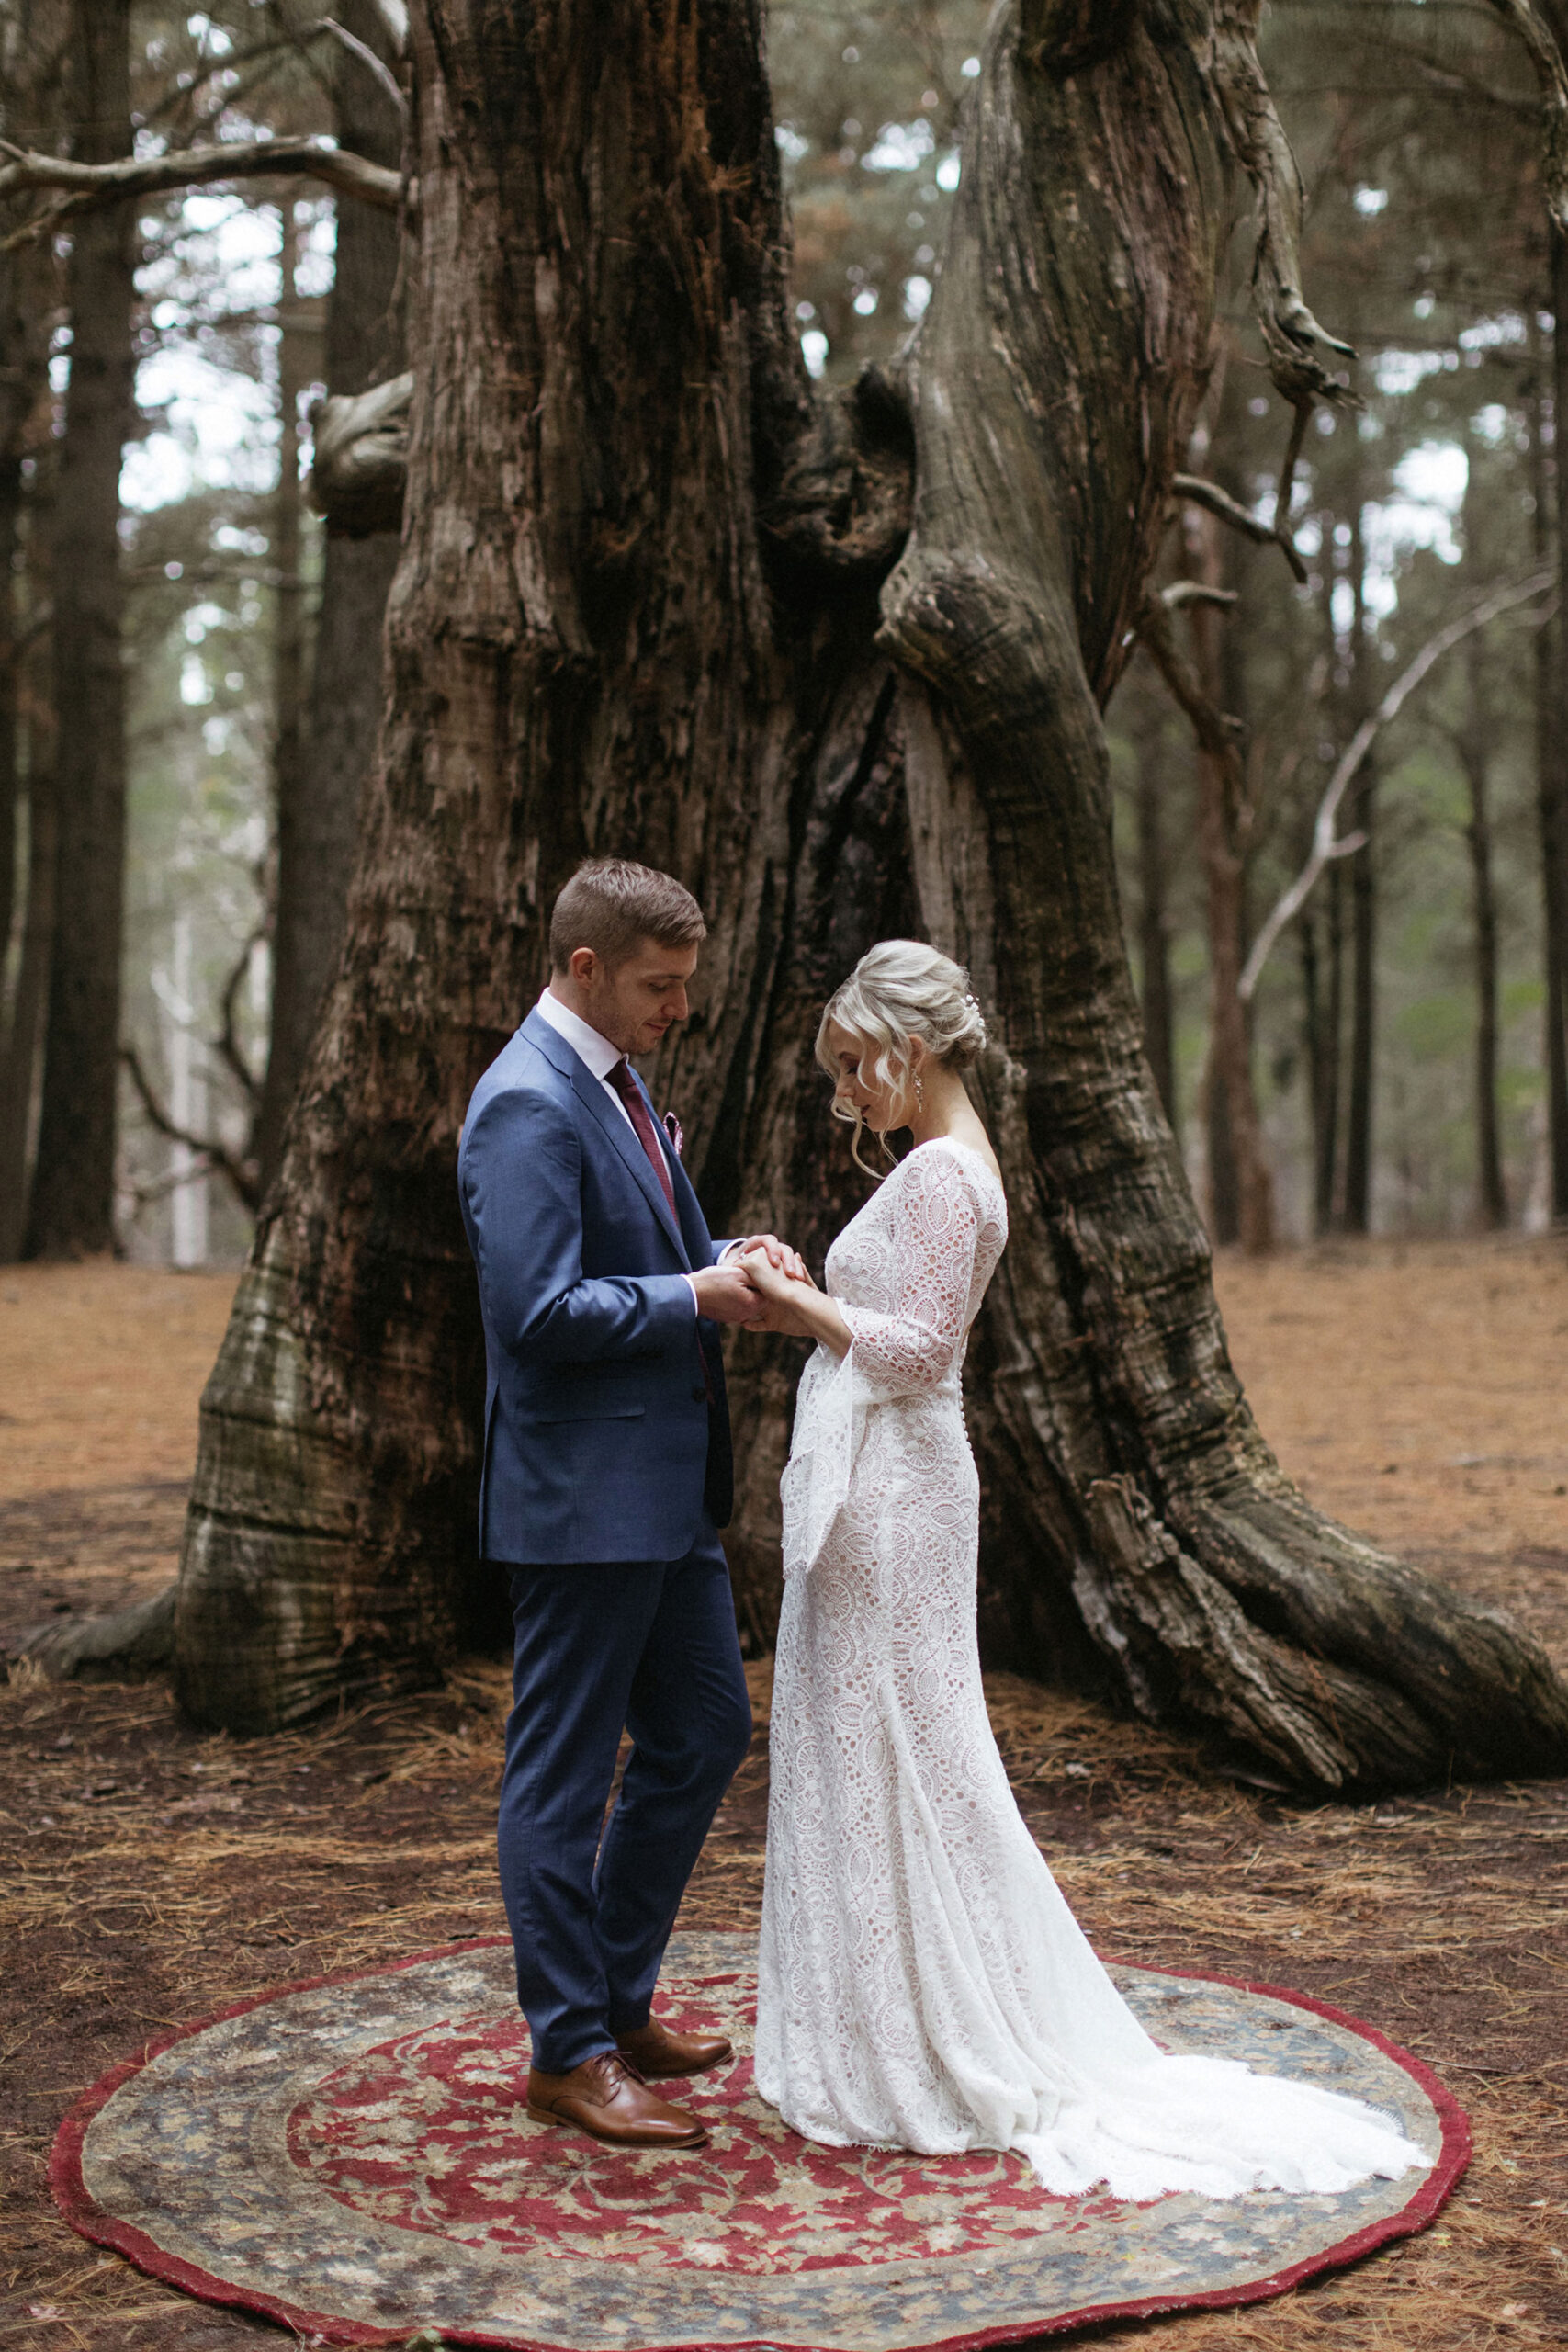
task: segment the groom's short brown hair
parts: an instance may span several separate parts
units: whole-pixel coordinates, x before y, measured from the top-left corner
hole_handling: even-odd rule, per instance
[[[612,969],[626,962],[644,938],[666,948],[688,948],[699,944],[707,932],[697,900],[675,877],[628,860],[599,858],[581,865],[560,891],[551,913],[548,950],[553,972],[564,973],[576,948],[589,947]]]

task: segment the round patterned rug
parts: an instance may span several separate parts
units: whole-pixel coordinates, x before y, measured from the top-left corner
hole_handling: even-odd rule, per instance
[[[1430,2170],[1329,2197],[1261,2193],[1229,2203],[1174,2195],[1143,2205],[1046,2195],[1020,2156],[985,2153],[942,2159],[803,2143],[754,2094],[750,2061],[757,1947],[750,1937],[691,1933],[672,1939],[660,1987],[660,2013],[682,2026],[718,2026],[735,2040],[737,2061],[679,2090],[711,2125],[709,2144],[693,2153],[621,2153],[525,2118],[527,2045],[504,1941],[464,1945],[348,1977],[287,1987],[156,2041],[84,2096],[61,2126],[51,2167],[56,2198],[75,2229],[195,2296],[269,2314],[319,2343],[389,2344],[427,2326],[449,2342],[550,2352],[943,2352],[1021,2340],[1095,2320],[1263,2299],[1426,2225],[1446,2199],[1470,2153],[1464,2115],[1425,2067],[1364,2024],[1287,1992],[1123,1965],[1112,1973],[1150,2032],[1168,2049],[1216,2049],[1370,2099],[1430,2154]]]

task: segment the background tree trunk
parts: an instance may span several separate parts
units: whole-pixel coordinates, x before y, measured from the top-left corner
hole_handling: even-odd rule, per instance
[[[1351,1005],[1346,1114],[1346,1147],[1342,1227],[1348,1233],[1365,1235],[1371,1231],[1373,1113],[1376,1058],[1376,752],[1369,750],[1357,786],[1351,818],[1353,828],[1366,835],[1365,843],[1351,862]],[[1349,568],[1354,600],[1349,657],[1349,733],[1370,715],[1374,700],[1365,595],[1366,554],[1361,498],[1359,488],[1351,503]]]
[[[28,854],[25,914],[9,1020],[0,1060],[0,1263],[13,1262],[21,1253],[24,1240],[38,1069],[43,1041],[48,980],[53,942],[57,844],[53,771],[53,712],[40,695],[28,721]]]
[[[0,258],[0,496],[4,502],[0,576],[4,676],[0,690],[0,816],[6,877],[0,891],[0,954],[15,952],[14,978],[0,1026],[0,1264],[15,1261],[23,1247],[52,931],[55,871],[54,718],[47,616],[50,605],[49,557],[55,472],[51,430],[48,352],[57,281],[53,253],[35,243]],[[62,30],[58,11],[49,6],[6,28],[12,38],[0,51],[6,88],[6,130],[36,140],[51,109],[42,100],[54,67],[51,39]],[[17,853],[25,821],[26,867],[18,867]],[[27,457],[34,458],[30,485],[24,485]]]
[[[1225,607],[1200,602],[1190,613],[1194,666],[1206,700],[1226,721],[1228,732],[1198,749],[1198,838],[1205,886],[1210,989],[1209,1053],[1203,1085],[1207,1134],[1208,1223],[1212,1239],[1261,1254],[1273,1246],[1272,1176],[1253,1079],[1250,1013],[1237,985],[1246,957],[1247,845],[1253,817],[1247,771],[1247,711],[1244,653]],[[1189,506],[1185,517],[1190,575],[1212,590],[1244,598],[1248,546],[1207,512]],[[1228,348],[1221,344],[1221,379],[1211,388],[1208,405],[1213,418],[1212,475],[1236,504],[1247,506],[1250,490],[1227,466],[1230,441],[1238,422],[1240,371],[1228,366]]]
[[[1507,1224],[1507,1203],[1503,1170],[1498,1109],[1498,921],[1494,872],[1490,795],[1492,718],[1486,703],[1484,650],[1477,634],[1466,645],[1467,718],[1455,741],[1468,786],[1470,809],[1465,836],[1471,865],[1475,977],[1475,1099],[1478,1222],[1486,1230],[1500,1230]]]
[[[134,424],[132,204],[123,202],[76,219],[65,278],[72,326],[70,372],[55,503],[53,558],[57,846],[53,936],[44,1052],[43,1091],[27,1245],[30,1256],[67,1257],[113,1247],[125,846],[126,741],[121,638],[124,595],[118,537],[120,455]],[[129,58],[130,0],[74,0],[71,19],[69,105],[77,159],[98,164],[130,153]]]
[[[1146,1713],[1201,1723],[1296,1782],[1336,1786],[1560,1762],[1568,1753],[1568,1700],[1530,1643],[1322,1520],[1281,1476],[1250,1420],[1224,1351],[1203,1238],[1149,1070],[1121,932],[1101,709],[1139,615],[1206,366],[1217,266],[1247,169],[1272,190],[1269,332],[1286,378],[1311,362],[1290,270],[1290,202],[1244,8],[1003,8],[989,29],[945,266],[902,374],[813,408],[787,320],[774,152],[753,6],[617,0],[611,8],[427,0],[414,28],[422,222],[405,547],[388,614],[392,695],[340,967],[205,1408],[177,1611],[177,1688],[191,1713],[240,1729],[290,1719],[346,1685],[426,1672],[456,1638],[468,1595],[480,1393],[478,1318],[452,1192],[456,1138],[468,1089],[539,986],[549,895],[581,848],[623,848],[682,873],[710,912],[704,1002],[652,1072],[658,1099],[680,1102],[690,1162],[716,1230],[744,1229],[766,1208],[814,1254],[862,1193],[807,1059],[822,994],[877,933],[915,927],[967,961],[996,1032],[977,1081],[1009,1185],[1013,1234],[971,1355],[972,1424],[987,1497],[985,1626],[991,1655],[1037,1669],[1078,1670],[1092,1647],[1105,1679]],[[795,1350],[736,1354],[741,1510],[731,1550],[744,1622],[765,1640],[777,1602],[776,1480]]]
[[[1568,680],[1564,679],[1563,648],[1568,645],[1568,620],[1562,591],[1568,584],[1568,473],[1559,438],[1568,409],[1568,238],[1549,220],[1550,299],[1554,321],[1551,355],[1552,437],[1549,459],[1544,424],[1546,390],[1543,356],[1535,346],[1530,406],[1534,531],[1538,556],[1549,561],[1554,545],[1559,573],[1558,612],[1538,633],[1536,650],[1537,740],[1537,806],[1540,862],[1543,946],[1543,1057],[1546,1069],[1550,1212],[1553,1219],[1568,1219]],[[1533,317],[1529,325],[1534,345],[1538,331]]]
[[[381,650],[387,599],[400,550],[396,530],[358,537],[328,529],[308,703],[287,790],[280,774],[277,810],[278,860],[270,1043],[255,1143],[263,1194],[277,1173],[285,1129],[325,991],[341,951],[362,797],[385,702]],[[393,313],[400,235],[397,215],[344,198],[337,210],[335,273],[327,305],[324,366],[330,394],[351,397],[397,373],[402,365],[401,335]],[[340,147],[389,168],[400,164],[403,127],[388,96],[360,59],[339,51],[334,60],[334,123]],[[349,0],[337,13],[345,28],[390,64],[393,59],[385,22],[373,0]]]

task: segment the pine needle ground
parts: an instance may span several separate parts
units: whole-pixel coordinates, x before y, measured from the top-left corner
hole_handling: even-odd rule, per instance
[[[475,1658],[434,1690],[271,1738],[240,1743],[183,1727],[161,1686],[51,1685],[22,1662],[0,1694],[0,1798],[9,1857],[0,1900],[0,2346],[202,2352],[282,2341],[276,2329],[178,2297],[73,2236],[50,2206],[42,2173],[55,2124],[75,2092],[154,2032],[273,1985],[502,1928],[491,1843],[505,1668]],[[1269,2305],[1100,2331],[1097,2343],[1213,2352],[1427,2352],[1568,2343],[1568,1783],[1433,1790],[1387,1804],[1303,1807],[1220,1777],[1202,1752],[1077,1696],[993,1675],[991,1713],[1021,1808],[1098,1947],[1112,1956],[1292,1985],[1371,2019],[1438,2069],[1472,2112],[1478,2153],[1452,2204],[1427,2234]],[[1285,1464],[1321,1500],[1478,1596],[1507,1602],[1568,1662],[1568,1436],[1562,1407],[1568,1357],[1568,1264],[1551,1245],[1450,1245],[1221,1268],[1235,1355]],[[168,1574],[199,1386],[221,1321],[225,1285],[112,1269],[28,1270],[4,1282],[0,1341],[8,1411],[27,1356],[26,1420],[0,1427],[0,1628],[13,1633],[56,1605],[112,1606]],[[768,1668],[751,1668],[760,1736],[716,1826],[686,1902],[682,1925],[752,1927],[761,1894]],[[136,1288],[98,1363],[84,1365],[82,1338],[117,1281]],[[51,1481],[52,1412],[70,1476]],[[137,1349],[159,1368],[127,1390]]]

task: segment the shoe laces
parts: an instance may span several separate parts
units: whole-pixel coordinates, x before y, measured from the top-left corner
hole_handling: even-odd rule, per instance
[[[624,2075],[647,2087],[648,2078],[636,2064],[618,2051],[609,2051],[600,2054],[593,2064],[604,2081],[607,2097],[613,2098],[619,2086],[620,2078]]]

